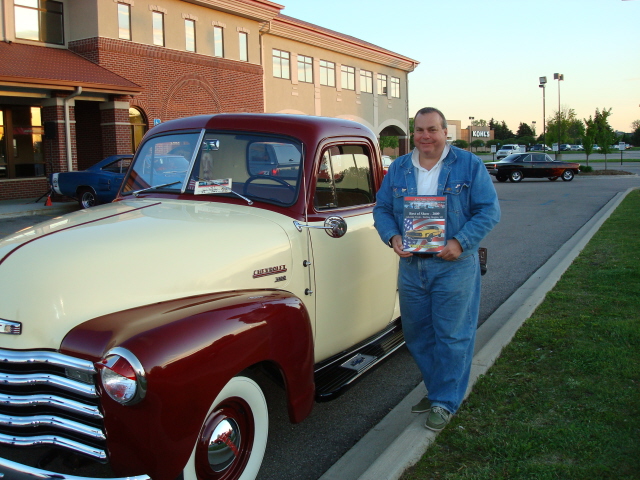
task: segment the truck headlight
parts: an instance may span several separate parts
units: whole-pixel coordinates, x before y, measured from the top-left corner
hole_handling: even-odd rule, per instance
[[[142,400],[146,394],[147,386],[144,370],[140,362],[135,355],[125,348],[117,347],[109,351],[102,361],[98,364],[103,388],[110,398],[124,405],[132,405]]]

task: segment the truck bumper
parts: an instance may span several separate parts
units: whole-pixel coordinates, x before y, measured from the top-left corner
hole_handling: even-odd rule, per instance
[[[91,479],[91,477],[82,477],[56,473],[23,465],[6,459],[0,458],[0,478],[3,480],[45,480],[49,479],[54,480],[150,480],[150,476],[144,475],[106,479]]]

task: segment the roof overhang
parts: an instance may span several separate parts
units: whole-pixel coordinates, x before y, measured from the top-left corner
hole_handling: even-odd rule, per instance
[[[284,15],[278,15],[270,24],[269,34],[281,37],[344,54],[408,72],[412,72],[420,62],[410,58],[385,49],[353,37]]]
[[[3,60],[0,64],[0,95],[17,96],[23,93],[25,97],[49,97],[51,91],[73,91],[78,87],[82,87],[83,92],[107,95],[138,95],[144,88],[96,64],[77,54],[66,49],[11,42],[0,42],[0,56]]]

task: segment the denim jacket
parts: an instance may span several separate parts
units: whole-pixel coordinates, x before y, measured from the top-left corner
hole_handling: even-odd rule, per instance
[[[462,258],[476,252],[481,241],[500,220],[500,209],[496,192],[492,180],[480,158],[464,150],[451,146],[449,154],[444,158],[438,180],[437,195],[447,197],[446,240],[456,237],[463,249]],[[402,235],[404,196],[417,196],[417,175],[410,153],[397,158],[391,165],[377,194],[377,203],[373,210],[375,226],[383,242],[388,244],[394,235]]]

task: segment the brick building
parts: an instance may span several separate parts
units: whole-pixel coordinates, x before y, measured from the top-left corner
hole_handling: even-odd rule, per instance
[[[266,0],[218,0],[214,1],[154,0],[154,4],[139,0],[0,0],[0,199],[39,197],[48,190],[47,177],[49,173],[87,168],[108,155],[134,152],[145,132],[155,123],[189,115],[228,112],[273,112],[333,116],[356,120],[371,127],[379,135],[398,135],[401,153],[408,149],[408,121],[407,78],[418,62],[352,37],[282,15],[283,6]]]

